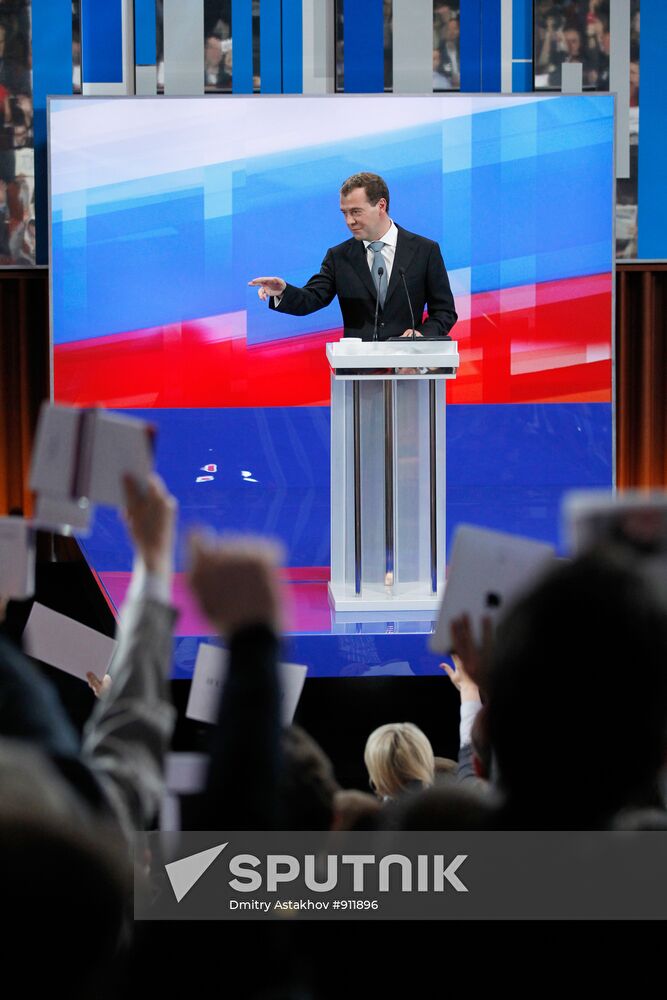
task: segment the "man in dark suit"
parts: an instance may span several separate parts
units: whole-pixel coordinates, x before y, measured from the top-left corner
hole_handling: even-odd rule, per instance
[[[278,277],[258,277],[248,283],[257,287],[260,299],[269,301],[270,308],[293,315],[306,315],[327,306],[337,294],[343,317],[345,336],[371,340],[413,335],[412,306],[416,335],[446,339],[457,318],[454,302],[441,252],[437,243],[396,226],[389,216],[389,192],[384,179],[373,173],[359,173],[348,178],[340,189],[340,206],[352,238],[328,250],[319,273],[310,278],[303,288],[291,285]],[[429,315],[424,319],[425,306]]]

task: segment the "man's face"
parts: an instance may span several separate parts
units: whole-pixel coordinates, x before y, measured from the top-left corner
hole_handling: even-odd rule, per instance
[[[374,241],[384,235],[389,227],[389,220],[387,215],[386,202],[385,198],[380,198],[376,205],[371,205],[368,199],[365,188],[354,188],[349,194],[340,196],[340,207],[347,225],[355,239],[360,240]]]

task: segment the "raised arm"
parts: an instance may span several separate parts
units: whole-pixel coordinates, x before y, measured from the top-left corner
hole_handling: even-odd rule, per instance
[[[168,686],[172,655],[172,628],[175,616],[170,600],[176,503],[155,475],[143,493],[131,479],[126,481],[127,510],[126,517],[129,533],[135,545],[135,562],[132,579],[119,624],[119,643],[110,671],[113,683],[96,705],[84,731],[82,754],[102,785],[121,828],[128,834],[151,823],[160,805],[163,792],[165,758],[175,722],[175,712],[170,702]]]
[[[278,551],[265,541],[209,542],[202,538],[194,538],[192,545],[191,587],[203,610],[220,635],[227,639],[229,647],[228,673],[219,709],[217,726],[212,734],[209,773],[199,823],[201,829],[271,829],[279,827],[280,806],[278,785],[281,765],[280,720],[280,695],[278,677],[278,641],[282,616],[279,584],[277,574]]]
[[[465,614],[451,621],[451,629],[454,646],[457,651],[453,656],[454,668],[445,662],[440,664],[440,668],[444,670],[460,695],[460,717],[458,767],[457,781],[478,780],[473,761],[472,738],[472,730],[475,719],[482,706],[481,698],[478,684],[482,673],[482,655],[475,643],[469,616]]]

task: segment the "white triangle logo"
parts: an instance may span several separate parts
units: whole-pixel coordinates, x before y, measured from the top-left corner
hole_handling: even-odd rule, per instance
[[[166,871],[177,901],[179,903],[212,864],[228,844],[227,842],[223,844],[165,865]]]

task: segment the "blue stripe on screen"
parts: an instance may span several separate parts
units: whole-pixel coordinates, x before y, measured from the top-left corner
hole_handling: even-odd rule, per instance
[[[156,11],[155,0],[135,0],[134,8],[135,16],[135,60],[137,65],[156,65]]]
[[[329,530],[330,407],[251,407],[210,409],[150,409],[125,411],[158,426],[156,466],[181,503],[180,533],[203,523],[219,530],[271,535],[285,543],[288,566],[327,566],[330,557]],[[567,403],[557,404],[449,405],[447,417],[447,527],[448,549],[457,523],[465,522],[559,544],[559,509],[563,494],[571,488],[605,488],[612,484],[612,413],[610,403]],[[115,511],[101,507],[96,511],[95,532],[84,544],[97,570],[129,570],[132,563],[131,546]],[[220,468],[215,481],[207,484],[205,508],[194,479],[204,460],[216,462]],[[251,469],[258,483],[251,488],[241,480],[240,469]],[[185,546],[177,546],[177,568],[181,571]],[[275,469],[280,468],[281,478],[276,482]]]
[[[87,83],[121,83],[123,79],[123,41],[122,8],[121,0],[109,0],[105,3],[101,3],[97,0],[81,0],[81,29],[82,75],[83,81]]]
[[[481,30],[481,0],[466,0],[461,4],[460,17],[460,62],[461,92],[476,93],[482,91],[482,72],[481,49],[482,39]]]
[[[529,93],[533,91],[533,66],[532,62],[526,63],[518,62],[520,63],[513,63],[512,70],[512,89],[513,93]]]
[[[48,193],[47,170],[47,95],[63,95],[72,93],[72,31],[71,0],[32,0],[32,48],[35,164],[36,264],[48,264]]]
[[[283,93],[301,93],[303,89],[303,18],[302,0],[289,0],[283,4],[282,19]]]
[[[501,0],[482,0],[482,91],[488,93],[501,92]]]
[[[512,0],[513,41],[512,46],[512,55],[514,59],[533,59],[533,0]]]
[[[233,47],[232,78],[232,89],[234,93],[253,93],[253,53],[252,30],[252,0],[232,0],[232,22],[231,26]]]
[[[665,39],[667,35],[667,4],[661,2],[643,3],[641,10],[641,119],[638,177],[638,257],[648,259],[667,259],[667,197],[665,193],[665,180],[667,156],[667,103],[664,96],[665,60]]]
[[[282,36],[281,13],[281,0],[260,0],[260,70],[261,92],[275,94],[282,92]]]
[[[344,0],[344,88],[346,93],[372,93],[384,91],[384,39],[383,0]]]

